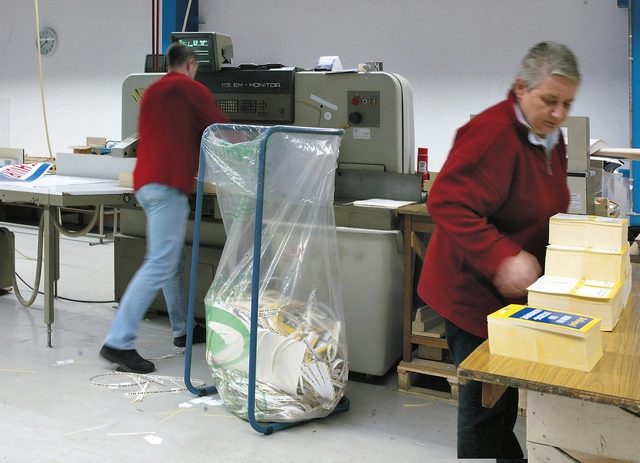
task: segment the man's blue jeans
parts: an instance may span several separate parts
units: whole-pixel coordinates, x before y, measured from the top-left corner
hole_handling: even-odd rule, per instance
[[[166,301],[174,338],[186,334],[187,314],[187,298],[182,279],[182,275],[185,265],[185,235],[190,208],[187,197],[181,190],[157,183],[143,185],[136,193],[136,199],[144,210],[147,218],[146,235],[147,248],[144,262],[131,280],[120,301],[116,315],[104,344],[115,349],[125,350],[134,349],[134,342],[141,322],[158,291],[162,289]]]
[[[458,458],[478,458],[519,459],[523,458],[523,453],[519,443],[513,431],[517,418],[518,404],[518,389],[509,387],[493,408],[486,408],[482,406],[482,383],[475,381],[471,381],[465,385],[460,385],[457,423],[458,431]],[[457,370],[460,363],[486,340],[467,332],[446,319],[445,326],[447,342]]]

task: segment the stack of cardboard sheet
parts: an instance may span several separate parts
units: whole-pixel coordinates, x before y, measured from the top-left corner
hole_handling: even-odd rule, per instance
[[[512,304],[488,316],[489,347],[491,354],[499,355],[546,364],[586,371],[590,371],[603,354],[599,318]]]
[[[602,330],[611,331],[615,327],[621,311],[628,301],[632,284],[628,237],[628,220],[624,219],[568,214],[557,214],[550,219],[549,245],[546,254],[545,275],[528,288],[528,304],[535,307],[565,311],[600,318]]]

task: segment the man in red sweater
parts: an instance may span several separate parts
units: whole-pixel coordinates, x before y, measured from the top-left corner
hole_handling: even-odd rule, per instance
[[[566,147],[559,127],[567,116],[580,81],[576,58],[566,46],[550,42],[541,42],[530,49],[522,61],[514,85],[506,100],[484,111],[458,130],[452,149],[428,196],[427,208],[437,227],[429,243],[418,287],[420,298],[444,316],[447,342],[456,367],[487,338],[487,315],[511,303],[525,304],[528,286],[536,281],[542,272],[548,236],[549,218],[556,213],[567,211],[570,198],[566,177],[567,173]],[[481,383],[472,382],[459,388],[458,429],[458,458],[523,458],[523,453],[513,430],[516,421],[518,400],[517,389],[510,388],[492,409],[481,407]]]
[[[138,354],[133,345],[141,322],[158,291],[162,289],[167,304],[175,345],[183,348],[186,344],[187,310],[187,297],[182,281],[182,275],[185,265],[185,235],[190,208],[188,198],[192,191],[198,167],[200,146],[203,131],[213,123],[228,122],[226,115],[218,108],[210,91],[202,84],[194,80],[199,65],[192,50],[176,42],[167,49],[168,73],[146,90],[141,103],[139,119],[139,135],[136,166],[134,172],[134,187],[137,201],[144,209],[147,219],[147,249],[144,262],[133,277],[121,299],[117,313],[100,353],[103,358],[120,365],[122,371],[145,373],[154,371],[155,365]],[[196,325],[193,335],[194,342],[206,342],[206,332],[204,327]]]

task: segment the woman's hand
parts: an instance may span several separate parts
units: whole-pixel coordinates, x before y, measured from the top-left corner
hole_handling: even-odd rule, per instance
[[[534,283],[538,279],[541,274],[542,270],[537,259],[531,254],[522,250],[519,254],[505,259],[501,262],[493,278],[493,283],[498,291],[504,296],[508,298],[519,298],[527,295],[527,287]]]

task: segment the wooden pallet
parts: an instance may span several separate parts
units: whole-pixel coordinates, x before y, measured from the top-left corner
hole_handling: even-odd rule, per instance
[[[398,390],[402,392],[445,400],[453,402],[457,402],[458,396],[458,379],[454,365],[449,363],[423,359],[415,358],[410,362],[401,361],[397,368],[398,374]],[[448,390],[441,390],[424,386],[425,380],[436,378],[444,378],[448,384]]]
[[[414,351],[411,362],[400,362],[397,368],[398,374],[398,389],[402,392],[436,398],[454,402],[458,402],[458,378],[453,364],[443,360],[448,347],[445,337],[444,323],[435,322],[432,309],[427,306],[418,308],[412,326],[412,338],[420,343]],[[438,377],[446,379],[449,385],[450,391],[446,392],[441,390],[415,385],[420,382],[421,375],[425,377]],[[519,390],[519,396],[518,415],[526,417],[526,390]]]
[[[448,349],[448,346],[445,338],[444,323],[443,323],[423,332],[412,331],[412,341],[419,343],[414,351],[414,355],[422,359],[439,361],[443,361],[445,355]]]
[[[409,362],[400,362],[397,368],[398,374],[398,391],[406,393],[440,399],[452,402],[458,402],[458,380],[454,365],[447,363],[416,358]],[[446,379],[449,384],[450,392],[415,385],[420,375],[440,377]],[[519,394],[518,415],[524,417],[527,415],[527,391],[520,389]]]

